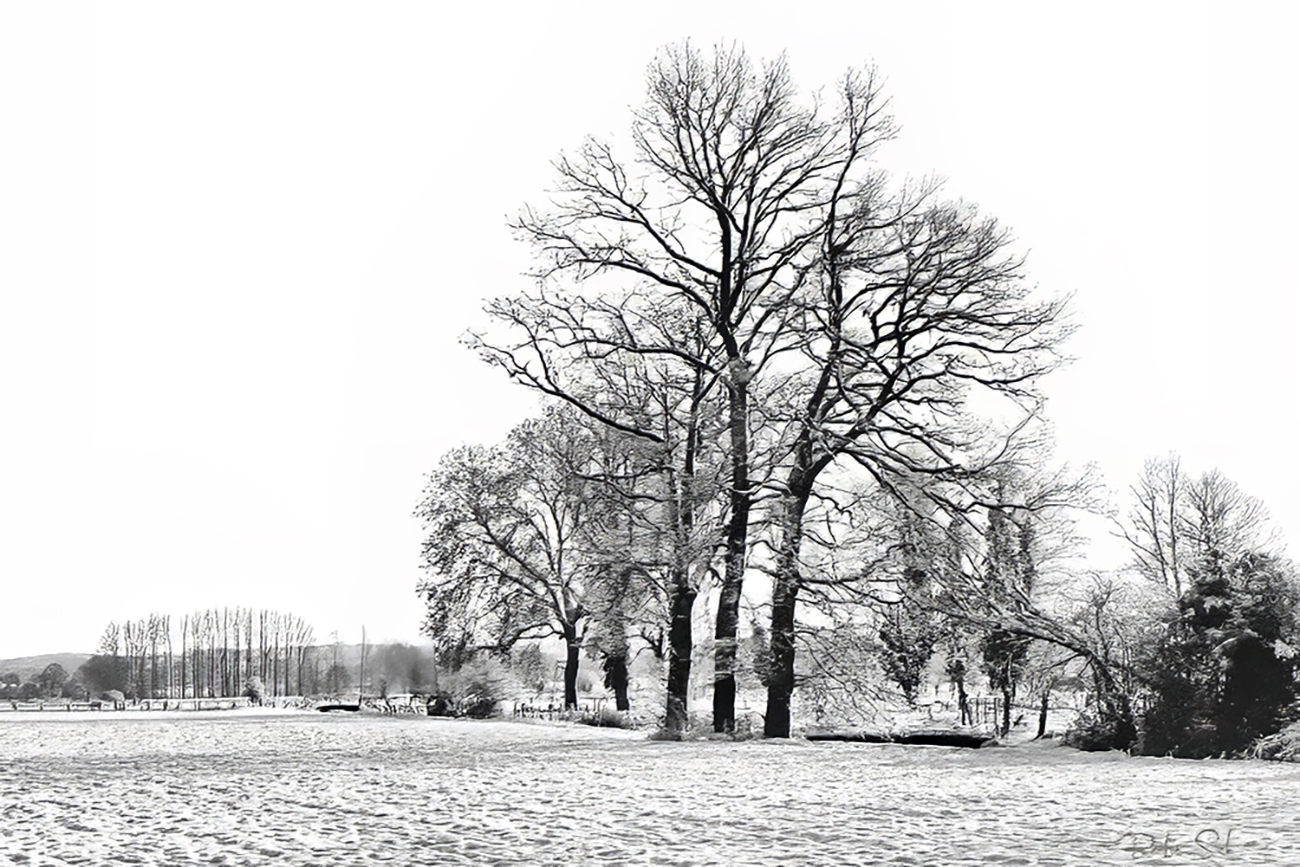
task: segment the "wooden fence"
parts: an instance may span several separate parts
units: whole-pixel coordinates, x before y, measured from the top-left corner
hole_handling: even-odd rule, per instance
[[[44,712],[48,713],[86,711],[193,711],[226,710],[247,707],[251,704],[247,697],[229,697],[225,698],[145,699],[136,701],[124,701],[100,700],[85,702],[51,700],[41,701],[14,701],[0,702],[0,712]]]

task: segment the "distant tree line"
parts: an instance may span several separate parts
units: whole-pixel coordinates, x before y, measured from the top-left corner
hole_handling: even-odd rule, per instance
[[[129,698],[167,698],[232,697],[254,693],[269,696],[306,695],[319,690],[313,626],[293,614],[239,607],[206,609],[175,618],[169,615],[151,614],[141,619],[107,623],[94,656],[80,668],[81,677],[93,693],[117,689]]]
[[[257,699],[293,696],[340,696],[356,691],[375,696],[406,691],[429,692],[436,686],[438,675],[429,649],[396,643],[356,647],[334,642],[318,645],[313,626],[299,616],[269,609],[235,608],[210,608],[176,617],[156,613],[133,621],[109,621],[101,636],[97,650],[66,682],[92,697],[115,690],[128,699],[252,697]]]
[[[62,698],[78,702],[87,698],[87,690],[79,680],[71,678],[60,663],[55,662],[49,664],[38,674],[26,681],[16,672],[8,672],[0,676],[0,700],[13,701],[34,701],[58,699]]]

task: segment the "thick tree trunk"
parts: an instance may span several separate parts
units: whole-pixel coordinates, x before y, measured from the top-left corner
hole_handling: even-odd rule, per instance
[[[577,680],[581,642],[575,635],[566,636],[567,652],[564,677],[565,695],[565,710],[571,710],[576,709],[578,704],[577,691]]]
[[[689,680],[693,648],[692,635],[692,616],[693,606],[697,593],[685,581],[683,576],[679,576],[679,581],[674,584],[670,604],[670,621],[668,655],[667,702],[665,721],[665,731],[676,736],[685,732],[689,724],[688,709]]]
[[[795,638],[795,617],[798,592],[800,587],[799,554],[801,546],[803,517],[810,493],[809,474],[797,467],[788,478],[789,495],[784,502],[774,581],[770,637],[771,653],[768,674],[768,696],[764,727],[764,737],[789,737],[791,728],[791,702],[794,686]]]
[[[771,629],[771,656],[768,674],[768,693],[764,729],[764,737],[789,737],[791,726],[791,702],[794,686],[794,634],[798,581],[797,574],[791,576],[784,567],[777,574],[773,594]]]
[[[740,578],[725,580],[720,596],[715,635],[715,669],[713,687],[713,717],[714,731],[718,733],[733,732],[735,727],[735,697],[736,693],[735,670],[741,589]],[[729,562],[728,571],[732,568]]]
[[[626,653],[606,656],[603,663],[605,674],[605,686],[614,691],[616,710],[625,712],[630,709],[628,693],[628,670]]]
[[[735,729],[735,663],[737,652],[737,636],[740,617],[739,612],[747,549],[747,536],[751,498],[748,475],[748,380],[751,374],[743,359],[734,359],[731,364],[732,381],[729,392],[729,415],[731,474],[730,506],[731,516],[727,531],[725,571],[716,620],[715,645],[713,720],[715,733],[730,732]]]
[[[1041,697],[1039,717],[1037,733],[1034,739],[1040,739],[1045,735],[1048,715],[1050,696],[1050,689],[1044,689]]]
[[[1010,733],[1011,727],[1011,714],[1012,708],[1013,690],[1005,687],[1002,691],[1003,704],[1002,709],[1002,719],[1000,727],[1000,734],[1004,737]]]

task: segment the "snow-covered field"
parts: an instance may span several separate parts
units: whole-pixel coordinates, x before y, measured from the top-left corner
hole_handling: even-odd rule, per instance
[[[282,712],[231,714],[0,714],[0,856],[18,864],[371,864],[987,864],[1300,864],[1300,766],[1254,762],[1197,762],[1083,754],[1046,744],[967,751],[947,748],[753,741],[651,742],[641,733],[558,726]]]

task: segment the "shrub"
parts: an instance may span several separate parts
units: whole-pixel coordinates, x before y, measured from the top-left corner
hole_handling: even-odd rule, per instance
[[[1065,734],[1061,741],[1066,745],[1086,752],[1105,752],[1115,748],[1119,732],[1119,722],[1094,708],[1088,708],[1081,712],[1073,725]]]
[[[460,713],[465,716],[474,719],[486,719],[495,715],[497,707],[497,700],[488,694],[480,693],[472,693],[461,700]]]
[[[621,728],[625,729],[632,727],[627,715],[609,706],[602,706],[597,711],[584,714],[578,719],[579,723],[590,726],[599,727]]]
[[[263,701],[265,697],[265,688],[263,683],[260,678],[255,675],[249,677],[245,682],[243,690],[243,695],[255,703],[260,705]]]
[[[495,715],[498,703],[509,678],[509,673],[494,659],[480,657],[466,663],[457,671],[446,676],[442,681],[444,693],[454,708],[453,715],[481,719]]]
[[[449,694],[445,692],[439,692],[428,700],[426,704],[426,715],[433,717],[451,717],[455,715],[455,706]]]
[[[1250,748],[1248,754],[1253,758],[1291,762],[1300,762],[1300,723],[1294,723],[1281,731],[1261,738]]]

